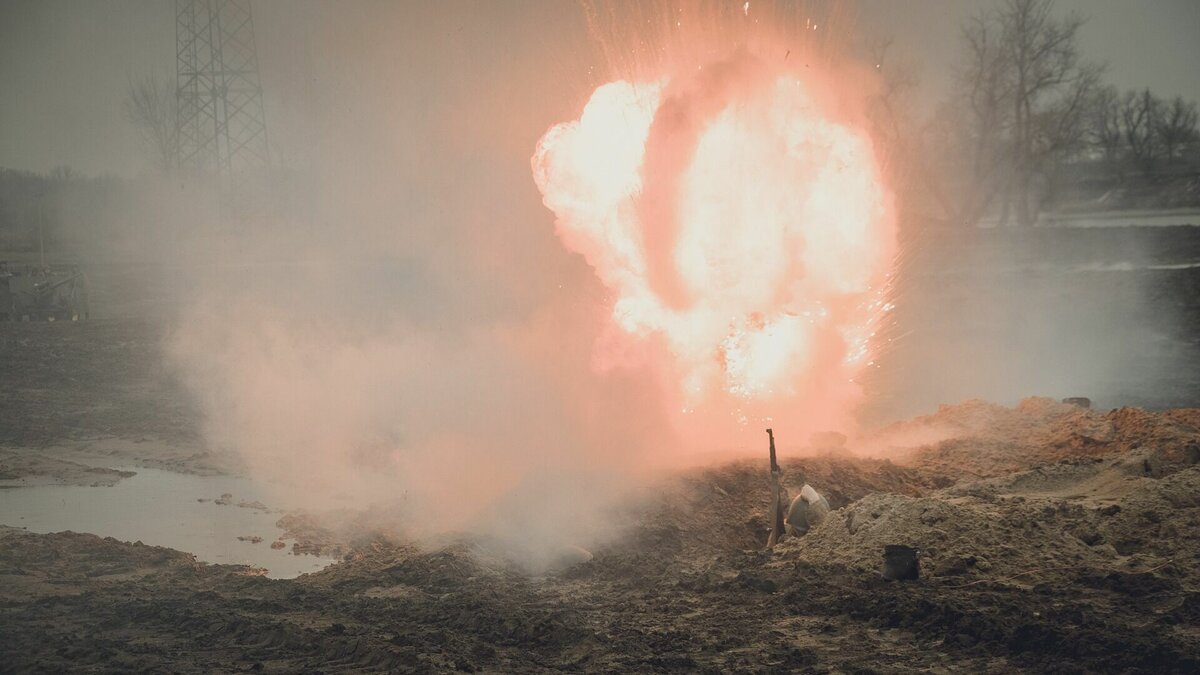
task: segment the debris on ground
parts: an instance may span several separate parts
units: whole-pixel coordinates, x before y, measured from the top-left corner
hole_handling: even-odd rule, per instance
[[[852,451],[780,460],[784,488],[796,495],[798,477],[820,488],[833,510],[802,538],[788,537],[767,552],[769,487],[762,459],[707,467],[664,479],[650,498],[630,507],[621,536],[584,550],[537,577],[485,540],[463,535],[425,546],[377,528],[369,514],[287,513],[278,520],[294,552],[338,553],[342,562],[293,580],[270,580],[251,568],[200,564],[184,553],[74,533],[35,534],[4,527],[0,534],[0,659],[13,671],[86,669],[203,672],[238,670],[352,672],[391,671],[785,672],[789,671],[1196,672],[1200,665],[1200,540],[1200,466],[1187,463],[1186,448],[1200,441],[1198,411],[1093,410],[1035,398],[1011,409],[975,402],[949,407],[913,423],[951,433],[921,446],[893,453],[892,460],[855,458]],[[902,582],[884,580],[884,556],[889,546],[914,550],[919,574]]]

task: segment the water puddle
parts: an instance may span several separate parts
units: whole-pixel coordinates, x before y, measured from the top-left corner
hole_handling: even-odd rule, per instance
[[[70,530],[176,549],[191,553],[204,562],[224,564],[245,564],[268,569],[267,577],[284,579],[319,570],[335,562],[336,558],[292,554],[290,542],[284,549],[271,549],[269,545],[284,533],[275,524],[281,514],[237,505],[258,502],[277,507],[276,496],[249,479],[224,476],[203,477],[141,467],[118,467],[138,474],[109,487],[61,486],[36,486],[0,490],[0,523],[41,533]],[[231,504],[222,505],[214,501],[224,494],[232,494]],[[241,541],[238,537],[261,537],[261,542]]]

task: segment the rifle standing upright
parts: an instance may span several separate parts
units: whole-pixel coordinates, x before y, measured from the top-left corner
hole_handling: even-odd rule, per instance
[[[772,429],[768,428],[769,441],[771,496],[771,503],[769,509],[769,520],[771,528],[767,543],[767,548],[773,547],[781,537],[784,532],[784,515],[781,503],[782,499],[781,470],[777,462],[775,443]]]

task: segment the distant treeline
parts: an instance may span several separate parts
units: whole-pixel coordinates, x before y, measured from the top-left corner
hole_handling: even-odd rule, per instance
[[[36,251],[40,240],[49,249],[60,248],[89,230],[98,235],[116,219],[119,205],[127,199],[128,190],[124,180],[111,176],[87,177],[66,167],[59,167],[45,174],[0,168],[0,257],[6,253]]]
[[[1055,212],[1200,208],[1200,161],[1191,157],[1161,162],[1149,170],[1124,160],[1116,167],[1112,161],[1090,159],[1062,163],[1055,168],[1055,172],[1046,183],[1043,210]]]
[[[997,0],[961,25],[961,51],[955,62],[955,86],[930,116],[915,114],[911,99],[918,78],[902,63],[888,57],[889,40],[879,41],[869,53],[884,81],[872,111],[875,135],[903,208],[922,221],[931,219],[968,227],[992,216],[1003,224],[1027,226],[1037,223],[1043,212],[1065,209],[1159,208],[1200,205],[1200,138],[1197,105],[1181,97],[1163,98],[1146,89],[1122,92],[1104,82],[1104,66],[1087,59],[1080,51],[1078,38],[1086,19],[1074,13],[1058,14],[1053,0]]]
[[[149,256],[155,259],[176,249],[179,237],[190,233],[219,235],[221,228],[265,227],[276,223],[293,227],[309,222],[315,210],[311,189],[295,173],[280,169],[240,175],[238,185],[226,189],[206,176],[194,177],[149,173],[133,177],[89,176],[62,166],[44,174],[0,167],[0,260],[28,258],[44,246],[48,261],[73,261],[100,256],[116,260],[142,260]]]

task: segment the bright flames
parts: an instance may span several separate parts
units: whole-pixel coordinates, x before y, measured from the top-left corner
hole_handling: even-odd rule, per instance
[[[883,297],[895,251],[895,217],[867,134],[829,114],[817,91],[794,73],[768,67],[751,55],[742,52],[727,60],[702,66],[693,75],[643,83],[618,80],[596,88],[579,119],[552,127],[540,141],[532,161],[536,183],[557,219],[558,235],[569,250],[582,254],[613,294],[612,319],[628,340],[660,342],[685,411],[716,401],[744,421],[802,407],[822,409],[824,417],[846,414],[860,392],[852,380],[871,361],[872,334],[887,306]]]

